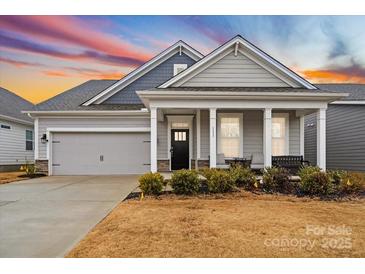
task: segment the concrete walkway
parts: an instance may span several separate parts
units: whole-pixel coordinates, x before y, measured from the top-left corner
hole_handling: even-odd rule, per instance
[[[62,257],[76,244],[100,221],[121,201],[127,197],[129,193],[137,187],[137,176],[131,175],[123,176],[58,176],[46,177],[0,185],[0,257]]]

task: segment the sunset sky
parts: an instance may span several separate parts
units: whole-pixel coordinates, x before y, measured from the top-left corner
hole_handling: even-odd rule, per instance
[[[0,86],[5,88],[35,103],[46,99],[90,79],[118,79],[180,39],[186,42],[199,51],[206,54],[234,36],[240,34],[281,62],[314,83],[344,82],[365,83],[365,16],[0,16]]]

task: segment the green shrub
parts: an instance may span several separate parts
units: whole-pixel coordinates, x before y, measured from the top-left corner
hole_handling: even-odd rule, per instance
[[[343,179],[347,174],[347,172],[342,170],[329,170],[327,172],[330,177],[331,181],[334,185],[339,186],[341,183]]]
[[[338,192],[341,194],[354,194],[359,193],[364,190],[364,181],[365,181],[363,176],[357,173],[345,172],[344,173],[338,186]]]
[[[237,165],[230,168],[229,173],[236,186],[241,187],[243,187],[248,190],[252,190],[256,188],[257,184],[256,176],[253,171],[249,168],[247,167],[243,167],[239,165]]]
[[[290,181],[290,176],[289,172],[285,168],[277,167],[273,167],[269,168],[266,168],[263,173],[263,184],[262,186],[265,191],[270,192],[274,192],[289,193],[293,192],[294,186]]]
[[[211,193],[222,193],[232,191],[235,189],[235,183],[228,172],[224,170],[216,169],[210,169],[210,171],[206,172],[206,176],[205,176],[207,180],[206,183],[207,187],[207,191]]]
[[[161,194],[164,186],[164,177],[159,173],[150,173],[152,172],[142,175],[139,179],[139,187],[144,194],[149,195],[157,195]]]
[[[299,170],[299,175],[301,180],[299,184],[299,189],[302,194],[318,196],[324,196],[332,194],[335,192],[335,188],[331,178],[330,174],[320,170],[319,168],[306,167]]]
[[[198,173],[194,170],[188,170],[182,169],[184,170],[179,170],[174,172],[171,179],[170,184],[173,189],[174,193],[178,194],[189,195],[197,194],[199,191],[201,185],[199,180]]]

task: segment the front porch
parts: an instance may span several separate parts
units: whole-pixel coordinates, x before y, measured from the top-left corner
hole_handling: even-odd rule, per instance
[[[303,109],[281,108],[174,108],[161,108],[151,108],[151,171],[168,172],[180,168],[197,169],[205,167],[224,167],[230,160],[241,158],[250,160],[250,168],[259,169],[272,166],[272,156],[286,155],[299,156],[304,156],[304,116],[316,111],[318,119],[318,135],[317,150],[319,155],[317,163],[310,163],[325,169],[325,154],[325,108],[314,109],[310,108]]]

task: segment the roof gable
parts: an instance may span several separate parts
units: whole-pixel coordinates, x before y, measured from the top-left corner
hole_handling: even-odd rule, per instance
[[[191,79],[195,76],[201,73],[215,64],[228,55],[233,53],[235,57],[243,55],[246,59],[251,61],[267,71],[267,76],[270,74],[287,84],[283,86],[288,86],[296,88],[304,87],[310,89],[316,89],[316,87],[295,73],[273,58],[240,36],[236,36],[203,58],[192,66],[158,87],[163,88],[184,86]],[[229,69],[235,68],[235,64],[231,64],[231,67],[226,67]],[[214,81],[211,85],[215,85]],[[237,82],[236,85],[240,85]]]
[[[246,56],[240,52],[235,53],[232,48],[225,56],[195,75],[190,75],[191,78],[181,84],[180,87],[290,87],[290,85]]]
[[[151,70],[177,53],[181,54],[183,53],[187,55],[196,61],[200,60],[203,56],[203,55],[191,47],[183,41],[179,41],[174,44],[150,60],[127,75],[121,79],[111,86],[101,92],[84,103],[83,105],[86,106],[93,104],[99,104],[103,102],[112,96],[119,91],[132,83],[139,78],[144,75]]]

